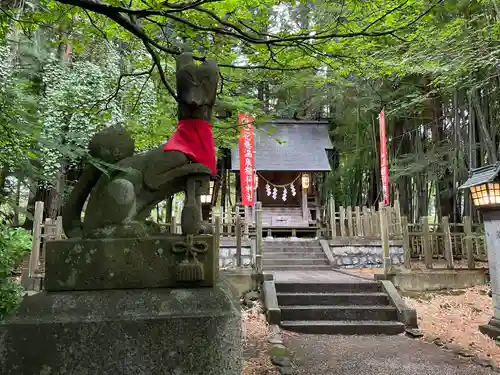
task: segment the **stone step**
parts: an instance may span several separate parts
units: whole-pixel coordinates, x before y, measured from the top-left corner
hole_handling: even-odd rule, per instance
[[[323,253],[323,250],[319,247],[303,247],[291,246],[289,247],[263,247],[262,249],[262,253],[277,252],[287,252],[285,253],[292,252],[319,252]]]
[[[338,282],[334,283],[324,282],[309,283],[291,282],[275,282],[276,292],[279,293],[362,293],[360,292],[371,293],[381,292],[381,284],[374,282],[365,282],[361,281],[359,282]]]
[[[314,243],[319,243],[318,239],[310,237],[308,238],[296,238],[288,237],[280,238],[276,237],[271,239],[267,239],[263,242],[268,243],[282,243],[280,244],[286,243],[284,244],[291,243],[297,244]]]
[[[277,265],[282,266],[286,266],[293,265],[291,266],[318,265],[325,265],[330,267],[328,260],[325,256],[323,259],[319,258],[285,258],[275,259],[264,257],[263,260],[263,265],[268,266],[273,266]]]
[[[282,215],[288,214],[290,212],[301,212],[302,208],[300,207],[287,206],[285,207],[263,207],[262,210],[264,212],[271,212],[276,213]]]
[[[264,240],[263,243],[263,247],[321,247],[319,243],[320,242],[316,240],[308,241],[284,241],[268,240]]]
[[[263,259],[288,259],[293,258],[298,259],[309,258],[307,259],[318,258],[322,258],[320,259],[326,258],[325,254],[321,251],[313,252],[299,252],[293,251],[295,252],[263,252],[262,257],[263,255]]]
[[[277,265],[269,265],[263,264],[263,270],[266,271],[312,271],[310,272],[317,271],[331,271],[332,267],[329,265],[281,265],[283,264]]]
[[[287,321],[300,320],[333,320],[362,321],[366,320],[389,321],[396,321],[398,317],[396,308],[393,306],[371,305],[355,305],[335,306],[313,305],[305,306],[293,305],[287,306],[280,306],[282,319]]]
[[[293,305],[388,305],[389,301],[388,296],[384,293],[277,293],[278,303],[280,306]]]
[[[310,248],[316,248],[321,249],[319,242],[310,243],[306,243],[302,244],[298,242],[278,243],[268,242],[264,241],[263,244],[263,248],[295,248],[299,249]]]
[[[379,334],[390,335],[396,335],[404,332],[405,326],[403,323],[395,321],[330,321],[325,320],[321,321],[282,321],[280,325],[283,329],[295,332],[313,334],[350,335],[375,335]]]

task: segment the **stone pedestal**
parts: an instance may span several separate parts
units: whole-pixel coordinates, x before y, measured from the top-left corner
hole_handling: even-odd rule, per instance
[[[25,375],[233,375],[241,374],[241,328],[239,295],[226,280],[218,278],[218,249],[215,245],[213,236],[184,237],[179,235],[151,237],[139,239],[115,239],[69,240],[48,242],[46,250],[46,291],[25,298],[17,312],[0,324],[0,374]]]
[[[16,315],[11,317],[0,325],[0,373],[16,375],[233,375],[241,374],[241,329],[239,300],[227,281],[221,280],[212,288],[180,289],[108,290],[68,292],[43,292],[25,298]]]
[[[494,310],[494,315],[490,322],[480,327],[480,331],[496,340],[500,334],[500,210],[488,210],[483,212],[484,225],[485,231],[485,239],[488,258],[488,262],[492,295],[492,299]]]
[[[205,287],[213,286],[219,271],[219,250],[214,243],[214,237],[210,235],[202,235],[194,236],[190,245],[186,241],[186,237],[181,235],[171,235],[167,236],[154,236],[135,239],[125,238],[93,239],[72,239],[47,242],[44,289],[48,291],[152,288],[175,287]],[[187,273],[196,273],[199,277],[186,281],[179,274],[181,266],[190,260],[191,265],[197,265],[201,272],[192,272],[191,267],[187,267]],[[197,258],[194,263],[193,254]]]

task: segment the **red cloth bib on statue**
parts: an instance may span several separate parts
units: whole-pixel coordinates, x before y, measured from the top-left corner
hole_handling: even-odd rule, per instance
[[[207,121],[195,119],[189,120],[180,120],[177,127],[164,147],[163,151],[179,151],[185,154],[191,161],[202,164],[208,167],[214,176],[216,175],[216,162],[215,147],[211,124]]]

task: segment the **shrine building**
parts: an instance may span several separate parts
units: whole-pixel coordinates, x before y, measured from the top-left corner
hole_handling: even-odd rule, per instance
[[[328,154],[333,148],[328,132],[329,128],[329,121],[299,120],[275,120],[254,129],[255,144],[254,165],[256,180],[256,200],[262,202],[263,212],[263,226],[265,230],[273,235],[290,235],[290,233],[306,235],[314,235],[320,224],[320,196],[318,188],[326,172],[331,170]],[[240,151],[238,145],[231,150],[231,170],[238,175],[236,181],[240,182]],[[237,196],[241,200],[241,185],[237,183]]]

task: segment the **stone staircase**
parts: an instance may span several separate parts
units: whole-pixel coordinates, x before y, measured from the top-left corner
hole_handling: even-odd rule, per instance
[[[312,271],[317,270],[332,270],[327,258],[322,249],[318,240],[264,240],[262,247],[263,271],[292,271],[297,270],[301,271],[308,270]]]
[[[391,301],[394,296],[390,297],[380,282],[359,278],[350,274],[333,271],[274,271],[270,289],[265,287],[264,293],[267,307],[272,306],[268,301],[274,301],[274,310],[280,312],[274,316],[272,324],[279,324],[283,329],[296,332],[315,334],[370,335],[378,334],[393,335],[403,333],[406,325],[399,321],[398,310]]]

